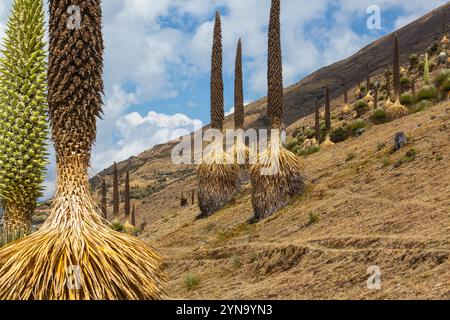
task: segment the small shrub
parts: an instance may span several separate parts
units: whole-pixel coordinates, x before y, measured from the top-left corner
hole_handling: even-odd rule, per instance
[[[309,214],[309,220],[308,225],[312,225],[318,223],[319,219],[319,215],[315,213],[311,212]]]
[[[188,291],[190,291],[196,287],[197,287],[199,283],[199,279],[197,276],[190,273],[186,275],[184,279],[184,284]]]
[[[394,165],[394,167],[398,167],[404,164],[409,163],[415,160],[417,153],[416,149],[412,148],[407,151],[404,157],[400,158]]]
[[[401,104],[406,106],[410,106],[412,105],[414,101],[413,97],[411,93],[403,93],[401,96],[400,100]]]
[[[409,149],[406,153],[406,155],[405,153],[406,157],[414,159],[416,157],[417,153],[416,149],[412,148],[413,149]]]
[[[379,142],[377,146],[377,151],[381,151],[382,150],[386,147],[386,143],[384,142]]]
[[[382,161],[383,167],[386,167],[390,165],[390,158],[386,156],[382,158]]]
[[[433,105],[432,101],[428,100],[422,100],[417,103],[417,104],[412,107],[411,111],[414,113],[420,112],[425,110]]]
[[[340,128],[333,130],[330,134],[330,139],[331,139],[333,143],[337,143],[345,141],[348,137],[348,134],[344,127],[340,127]]]
[[[362,119],[358,119],[356,120],[350,124],[348,124],[345,128],[349,136],[354,136],[359,130],[364,129],[367,127],[367,123]]]
[[[346,162],[350,162],[351,161],[355,158],[355,154],[353,153],[348,153],[347,155]]]
[[[439,155],[436,156],[436,161],[438,161],[438,162],[443,160],[443,156],[439,154]]]
[[[293,152],[297,149],[300,144],[299,139],[298,137],[291,139],[287,142],[286,149],[287,149],[292,152]]]
[[[447,95],[448,91],[450,91],[450,70],[448,69],[444,69],[446,70],[441,70],[437,75],[434,80],[434,83],[436,87],[439,91],[441,96],[441,99],[444,100]]]
[[[438,41],[434,41],[431,45],[431,46],[427,48],[427,53],[431,56],[437,52],[439,48],[439,43]]]
[[[238,256],[234,256],[232,262],[234,267],[239,268],[242,266],[242,262],[240,257]]]
[[[400,81],[401,85],[405,87],[409,85],[411,83],[411,79],[408,77],[402,76],[404,77],[401,77]]]
[[[320,151],[320,146],[316,145],[306,148],[301,148],[296,150],[295,153],[300,156],[306,157],[312,154],[316,153]]]
[[[361,100],[356,101],[354,105],[354,109],[357,113],[359,117],[369,110],[369,106],[367,102],[366,101],[361,99]]]
[[[115,220],[111,222],[111,223],[113,230],[114,230],[118,232],[123,232],[125,228],[124,229],[124,225],[119,221]]]
[[[375,123],[379,124],[384,122],[388,119],[386,111],[382,108],[376,108],[370,117],[370,120]]]
[[[418,64],[419,60],[419,59],[417,54],[411,54],[409,57],[409,59],[411,66],[416,66]]]
[[[417,93],[417,99],[418,101],[425,100],[431,100],[435,99],[437,95],[437,91],[436,87],[429,85],[424,85]]]

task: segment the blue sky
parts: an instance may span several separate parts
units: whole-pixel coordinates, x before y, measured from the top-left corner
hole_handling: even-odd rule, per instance
[[[98,137],[96,146],[93,152],[92,173],[96,173],[116,161],[124,160],[168,139],[184,130],[191,131],[202,122],[209,123],[209,67],[214,11],[219,10],[222,15],[224,54],[225,103],[227,113],[233,106],[233,81],[235,46],[239,37],[243,37],[245,101],[250,102],[266,95],[266,38],[270,0],[104,0],[103,4],[104,14],[105,62],[105,119],[98,122]],[[441,0],[414,1],[400,0],[348,0],[344,1],[318,0],[282,0],[282,29],[284,76],[285,87],[296,82],[317,69],[347,57],[381,36],[385,35],[445,3]],[[382,30],[368,30],[366,23],[369,15],[366,11],[372,4],[381,8]],[[0,7],[0,36],[2,36],[12,0],[2,0]],[[46,194],[51,196],[54,186],[54,161],[52,152]]]

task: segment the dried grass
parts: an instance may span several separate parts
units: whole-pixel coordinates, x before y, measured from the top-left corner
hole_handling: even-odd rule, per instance
[[[408,108],[402,105],[398,99],[397,99],[395,103],[391,104],[386,107],[386,111],[388,115],[391,119],[398,119],[408,114]]]
[[[305,183],[304,170],[300,158],[283,147],[278,150],[269,147],[267,150],[259,155],[257,164],[253,165],[250,172],[252,183],[252,202],[255,215],[253,219],[254,222],[267,218],[287,204],[291,198],[304,192],[305,188]],[[272,175],[264,175],[262,170],[272,168],[275,170]]]
[[[101,216],[100,209],[96,206],[89,189],[84,161],[68,161],[58,171],[58,186],[51,213],[49,217],[40,230],[26,238],[16,241],[0,250],[0,300],[110,300],[159,299],[163,294],[163,276],[161,270],[162,259],[147,246],[136,238],[113,231],[109,224]],[[73,277],[71,272],[77,268],[80,272],[80,286],[79,290],[68,287]]]
[[[336,144],[332,142],[330,138],[330,136],[327,136],[326,140],[320,145],[320,148],[324,150],[328,149]]]
[[[197,175],[199,180],[198,189],[198,199],[201,212],[200,216],[197,218],[204,218],[213,214],[224,207],[236,195],[238,187],[236,179],[239,173],[239,167],[234,161],[232,155],[225,152],[222,146],[213,146],[211,151],[205,156],[199,165]]]

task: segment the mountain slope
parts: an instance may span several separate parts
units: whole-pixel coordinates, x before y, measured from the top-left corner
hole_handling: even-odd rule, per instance
[[[450,160],[450,104],[442,104],[424,112],[415,114],[397,121],[371,128],[370,133],[342,143],[328,150],[313,155],[304,160],[309,187],[306,195],[298,198],[274,216],[256,225],[247,225],[247,219],[252,216],[251,198],[249,189],[234,203],[207,220],[196,221],[197,207],[182,209],[165,202],[174,200],[166,196],[193,185],[195,179],[189,179],[181,185],[176,183],[154,195],[151,214],[165,213],[150,223],[142,237],[166,257],[170,297],[202,299],[267,298],[294,299],[319,298],[357,299],[364,298],[400,299],[413,298],[450,298]],[[366,289],[367,269],[372,265],[380,266],[382,274],[382,289],[373,291]],[[398,153],[390,154],[394,136],[397,131],[405,131],[410,137],[410,143]],[[416,159],[397,168],[392,167],[411,147],[418,151]],[[198,277],[200,286],[191,292],[184,287],[184,280],[190,273]],[[309,213],[315,213],[320,217],[317,223],[309,225]],[[384,157],[390,158],[390,166],[383,165]],[[350,152],[355,157],[348,161]],[[387,145],[379,150],[381,142]]]
[[[138,227],[142,221],[148,223],[141,237],[165,256],[169,278],[169,296],[175,298],[246,298],[336,298],[340,299],[405,298],[450,298],[450,201],[450,160],[450,105],[445,103],[393,122],[369,128],[361,137],[351,139],[306,158],[304,162],[309,187],[306,194],[272,217],[255,225],[248,225],[247,221],[252,215],[250,186],[229,206],[207,220],[194,221],[199,211],[196,205],[180,209],[180,198],[183,193],[190,201],[190,194],[196,187],[195,166],[173,165],[170,157],[175,141],[160,145],[118,164],[122,191],[126,169],[131,171],[132,200],[136,205]],[[324,85],[331,86],[333,114],[336,119],[342,104],[341,75],[356,85],[357,79],[351,79],[369,58],[373,66],[372,74],[381,79],[385,66],[392,62],[392,42],[388,36],[363,49],[354,56],[318,71],[285,90],[286,120],[289,135],[311,122],[312,97],[322,98]],[[398,31],[403,63],[411,52],[423,52],[439,34],[443,10],[450,10],[447,4]],[[263,127],[267,125],[265,98],[246,106],[246,127]],[[367,268],[372,265],[380,266],[382,274],[382,289],[373,291],[366,288]],[[98,196],[101,179],[106,178],[109,200],[112,194],[112,168],[107,168],[90,181]],[[410,143],[398,153],[390,153],[394,135],[399,131],[406,132]],[[183,282],[190,273],[200,280],[198,288],[188,291]],[[417,156],[409,162],[396,166],[409,149],[415,149]],[[318,215],[318,223],[309,225],[309,214]],[[228,129],[233,124],[231,115],[226,122]]]

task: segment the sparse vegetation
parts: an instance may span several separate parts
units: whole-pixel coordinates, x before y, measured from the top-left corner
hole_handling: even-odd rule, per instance
[[[369,111],[369,107],[368,102],[362,99],[357,101],[356,101],[353,108],[357,113],[358,116],[361,116],[368,111]]]
[[[384,123],[388,118],[385,109],[381,108],[376,108],[370,117],[370,119],[373,123],[378,124]]]
[[[233,266],[236,268],[240,268],[242,266],[242,262],[240,257],[238,256],[234,256],[232,260]]]
[[[306,148],[300,148],[295,151],[295,153],[299,156],[306,157],[312,154],[316,153],[320,151],[320,146],[318,145],[314,145]]]
[[[414,113],[420,112],[425,110],[433,105],[433,102],[429,100],[421,100],[412,107],[411,110]]]
[[[184,285],[187,290],[190,291],[194,289],[198,286],[200,282],[199,277],[191,273],[188,273],[184,278]]]
[[[437,88],[431,85],[424,85],[417,93],[417,99],[418,101],[427,100],[433,100],[435,99],[437,95]]]
[[[317,213],[311,212],[308,215],[308,225],[310,226],[319,222],[320,217]]]
[[[355,158],[355,154],[352,152],[351,152],[347,154],[346,162],[350,162],[351,161]]]
[[[414,101],[414,99],[411,93],[404,93],[401,95],[400,102],[401,104],[406,106],[410,106],[413,105]]]
[[[405,154],[405,156],[401,157],[394,165],[394,167],[399,167],[404,164],[409,163],[415,160],[417,155],[417,150],[413,148],[410,148]]]

